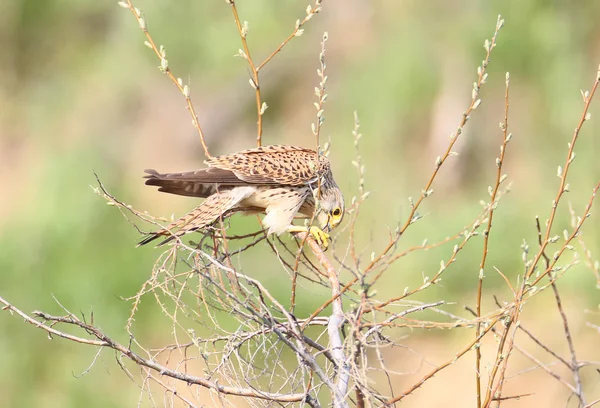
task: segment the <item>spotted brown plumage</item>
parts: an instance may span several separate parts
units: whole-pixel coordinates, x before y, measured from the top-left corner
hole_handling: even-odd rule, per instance
[[[198,207],[166,227],[147,236],[139,245],[143,245],[160,237],[166,237],[161,245],[187,233],[208,228],[231,213],[238,211],[263,211],[267,214],[262,221],[269,234],[275,233],[309,231],[322,245],[327,246],[327,233],[341,222],[344,212],[344,202],[342,194],[333,177],[329,161],[325,156],[319,155],[313,150],[296,146],[275,145],[259,147],[213,158],[206,161],[208,168],[187,172],[162,174],[154,170],[147,170],[146,184],[160,187],[158,191],[185,196],[207,198]],[[317,225],[308,227],[293,226],[294,217],[314,218]]]

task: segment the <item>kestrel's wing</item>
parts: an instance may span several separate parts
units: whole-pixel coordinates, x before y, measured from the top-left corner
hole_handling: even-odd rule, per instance
[[[314,183],[317,179],[316,151],[300,147],[275,145],[262,147],[243,151],[229,155],[216,157],[208,161],[209,168],[190,172],[161,174],[154,170],[145,170],[149,174],[145,184],[159,186],[159,191],[178,195],[198,197],[207,197],[215,193],[219,189],[260,184],[265,185],[304,185]],[[323,156],[319,156],[321,174],[330,174],[329,160]]]
[[[233,189],[211,195],[196,208],[188,213],[165,228],[150,234],[138,244],[138,246],[146,244],[160,237],[168,237],[158,245],[159,246],[187,233],[195,231],[206,227],[214,223],[228,211],[235,207],[238,203],[253,194],[257,189],[253,187],[235,187]]]
[[[274,145],[272,146],[264,146],[210,159],[205,163],[212,168],[216,168],[233,172],[239,179],[248,183],[265,184],[296,185],[302,185],[315,182],[319,173],[323,174],[330,171],[329,160],[325,157],[317,154],[314,150],[294,146]]]
[[[145,170],[147,174],[145,184],[150,185],[159,186],[159,191],[178,195],[205,198],[217,192],[217,185],[222,186],[244,186],[249,184],[238,178],[233,172],[217,168],[208,168],[194,171],[179,173],[166,173],[162,174],[152,169]]]

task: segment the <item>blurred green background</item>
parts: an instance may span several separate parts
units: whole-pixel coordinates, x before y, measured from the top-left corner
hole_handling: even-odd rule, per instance
[[[409,213],[408,198],[418,196],[470,101],[472,85],[484,55],[483,42],[492,35],[498,13],[506,19],[490,64],[488,81],[481,94],[483,100],[458,143],[459,156],[450,160],[434,186],[435,194],[424,203],[420,213],[426,216],[400,240],[402,248],[456,234],[476,216],[494,179],[501,134],[498,124],[503,118],[504,72],[512,73],[509,130],[514,134],[505,165],[513,191],[503,199],[496,214],[489,263],[513,278],[522,269],[520,244],[524,238],[535,247],[534,216],[547,217],[558,186],[557,165],[563,165],[567,146],[583,108],[580,90],[590,89],[600,60],[600,1],[484,1],[325,0],[322,13],[306,24],[304,35],[295,39],[261,72],[263,99],[270,106],[264,117],[264,144],[315,145],[309,127],[315,116],[313,91],[322,33],[329,31],[327,56],[328,94],[322,138],[331,140],[334,171],[348,201],[357,191],[352,131],[354,110],[360,117],[367,190],[372,191],[359,220],[358,246],[366,256],[386,245],[388,225],[393,229]],[[158,69],[158,60],[143,44],[144,39],[131,13],[112,1],[50,0],[2,0],[0,7],[0,180],[0,295],[25,311],[40,309],[61,315],[53,296],[74,313],[94,311],[97,324],[121,341],[127,341],[123,328],[131,306],[119,298],[133,295],[147,278],[159,250],[134,247],[140,236],[125,219],[91,191],[96,171],[111,193],[137,208],[162,216],[180,215],[197,204],[185,198],[162,195],[142,184],[143,168],[176,171],[202,167],[203,154],[181,94]],[[191,86],[192,97],[213,155],[254,146],[256,120],[253,89],[249,85],[246,61],[233,57],[241,46],[230,9],[224,1],[139,1],[134,2],[144,13],[155,42],[165,45],[173,72]],[[5,312],[0,317],[0,407],[125,407],[137,405],[140,390],[121,372],[110,352],[105,352],[91,372],[78,379],[95,357],[91,348],[53,339]],[[250,21],[249,43],[256,63],[264,60],[291,31],[297,18],[303,18],[307,3],[294,0],[241,0],[238,5],[242,20]],[[600,360],[596,345],[600,338],[584,322],[600,323],[598,315],[584,315],[585,309],[597,309],[598,295],[594,274],[583,266],[572,269],[560,284],[583,358]],[[568,199],[580,213],[600,175],[599,104],[596,100],[578,143]],[[482,242],[474,242],[444,279],[444,284],[427,293],[432,298],[473,305]],[[383,299],[434,274],[452,247],[404,259],[376,288]],[[272,256],[266,248],[258,248],[244,260],[245,272],[262,280],[287,300],[289,287],[280,282],[278,266],[255,268],[260,256]],[[146,308],[137,315],[136,332],[161,344],[168,341],[168,327],[155,321],[156,309]],[[600,254],[600,222],[592,217],[583,234],[588,247],[596,257]],[[490,269],[486,283],[489,293],[507,293],[501,278]],[[566,392],[556,386],[541,406],[564,406]],[[432,348],[449,341],[449,335],[418,333]],[[421,395],[410,406],[434,406],[442,395]],[[557,318],[551,296],[534,307]],[[569,225],[568,209],[563,205],[557,224],[557,234]],[[305,298],[303,308],[310,310],[323,302],[324,298]],[[550,336],[560,336],[559,320],[548,323]],[[590,393],[599,393],[599,379],[590,377]],[[472,394],[466,392],[464,404],[472,404]],[[554,381],[541,375],[534,381]]]

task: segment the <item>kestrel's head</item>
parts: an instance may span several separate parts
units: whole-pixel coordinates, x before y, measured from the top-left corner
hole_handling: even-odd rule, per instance
[[[334,228],[341,223],[345,212],[344,199],[341,191],[333,179],[331,178],[324,177],[319,193],[316,196],[318,204],[317,207],[318,211],[316,215],[316,219],[321,229],[326,232],[330,232]]]

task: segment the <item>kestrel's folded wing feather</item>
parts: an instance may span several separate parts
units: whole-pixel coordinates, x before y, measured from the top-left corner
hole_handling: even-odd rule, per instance
[[[152,169],[145,170],[147,174],[145,184],[159,186],[159,191],[179,195],[195,197],[207,197],[213,194],[217,191],[217,185],[222,186],[241,186],[248,185],[247,181],[240,180],[233,172],[217,168],[208,168],[194,171],[179,173],[166,173],[162,174]]]
[[[318,172],[324,173],[330,171],[329,159],[321,155],[317,158],[317,153],[313,150],[294,146],[274,145],[260,147],[239,152],[229,155],[215,157],[205,162],[212,168],[216,168],[233,172],[238,178],[249,183],[266,184],[301,185],[315,182]]]
[[[230,190],[214,194],[210,196],[205,200],[196,208],[177,220],[173,222],[165,228],[150,234],[137,244],[140,246],[146,244],[160,237],[168,237],[158,245],[163,245],[182,235],[204,228],[218,221],[223,215],[236,206],[239,202],[248,197],[256,191],[256,187],[237,187]]]

